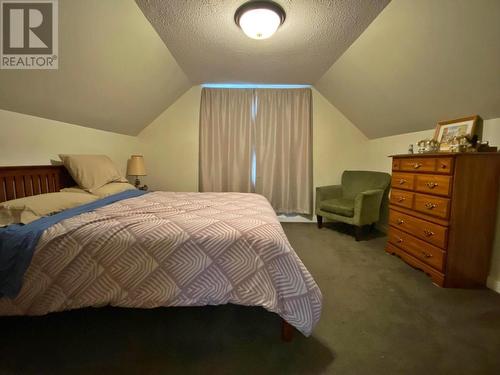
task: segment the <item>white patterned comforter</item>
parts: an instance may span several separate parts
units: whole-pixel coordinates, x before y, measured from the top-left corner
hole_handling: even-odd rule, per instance
[[[0,298],[0,315],[42,315],[51,312],[94,306],[112,305],[126,307],[149,308],[164,306],[190,306],[232,304],[259,306],[276,313],[304,334],[309,335],[320,317],[322,296],[318,286],[290,245],[272,208],[266,199],[260,195],[239,193],[191,193],[153,192],[139,197],[127,199],[62,221],[46,230],[38,243],[32,262],[25,275],[22,290],[15,299]]]

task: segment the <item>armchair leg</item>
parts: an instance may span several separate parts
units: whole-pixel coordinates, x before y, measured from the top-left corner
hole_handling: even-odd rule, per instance
[[[356,241],[360,241],[362,234],[362,227],[360,226],[356,226],[355,229],[355,239]]]
[[[317,215],[317,225],[319,229],[321,229],[323,225],[323,217],[319,215]]]

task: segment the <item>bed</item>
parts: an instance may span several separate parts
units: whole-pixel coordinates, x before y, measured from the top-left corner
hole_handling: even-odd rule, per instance
[[[228,303],[262,307],[283,317],[282,336],[284,340],[291,340],[294,327],[308,337],[320,318],[322,302],[321,292],[312,277],[290,245],[272,208],[265,198],[257,194],[237,193],[221,193],[131,192],[125,195],[80,210],[75,214],[66,213],[63,219],[53,218],[38,240],[28,267],[22,277],[22,286],[16,296],[0,298],[0,316],[13,315],[42,315],[53,312],[87,307],[114,306],[136,308],[215,305]],[[20,167],[0,167],[0,202],[22,197],[53,192],[76,184],[63,166],[24,166]],[[28,224],[23,230],[31,230]]]

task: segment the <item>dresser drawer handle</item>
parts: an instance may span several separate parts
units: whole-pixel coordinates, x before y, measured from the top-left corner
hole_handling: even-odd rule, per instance
[[[406,200],[406,198],[401,196],[399,197],[398,198],[398,202],[404,202],[402,201]]]
[[[427,187],[430,187],[428,188],[432,189],[438,186],[438,183],[434,182],[428,182],[426,183]]]
[[[400,219],[397,219],[397,224],[400,225],[404,224],[404,220]]]
[[[428,203],[425,204],[425,207],[430,210],[431,210],[437,207],[437,205],[433,203],[428,202]]]
[[[431,258],[432,256],[432,254],[424,252],[425,251],[422,251],[422,255],[424,255],[426,259],[427,258]]]
[[[444,169],[448,167],[446,164],[441,164],[441,168]]]
[[[401,238],[397,238],[397,243],[402,243],[403,241],[403,239]]]
[[[424,232],[425,236],[430,237],[436,234],[432,231],[428,230],[424,230]]]
[[[408,181],[404,179],[400,179],[399,182],[400,185],[402,185],[406,183]]]
[[[420,163],[416,163],[413,165],[414,169],[418,169],[423,165]]]

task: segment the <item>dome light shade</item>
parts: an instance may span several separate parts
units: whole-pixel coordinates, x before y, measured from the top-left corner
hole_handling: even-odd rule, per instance
[[[270,1],[251,1],[244,4],[238,8],[235,14],[235,22],[243,31],[248,37],[255,39],[266,39],[273,35],[285,19],[285,12],[278,4]]]

